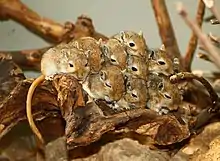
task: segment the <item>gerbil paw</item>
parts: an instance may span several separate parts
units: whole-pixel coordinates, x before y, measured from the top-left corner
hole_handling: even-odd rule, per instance
[[[157,111],[159,115],[165,115],[169,113],[169,109],[168,109],[165,107],[159,107],[161,108],[157,108],[156,111],[156,113]]]
[[[50,76],[46,76],[45,79],[46,80],[52,81],[54,77],[54,75],[48,75]]]
[[[113,102],[107,105],[112,109],[116,111],[120,111],[120,106],[115,102]]]
[[[133,105],[126,105],[128,106],[124,106],[123,109],[126,110],[130,110],[135,108],[135,106]]]
[[[104,98],[107,103],[111,103],[112,101],[109,96],[104,96]]]

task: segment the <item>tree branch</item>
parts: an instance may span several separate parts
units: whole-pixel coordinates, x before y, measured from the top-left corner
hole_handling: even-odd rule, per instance
[[[13,60],[17,65],[24,70],[33,70],[40,71],[40,64],[42,56],[50,47],[44,47],[46,48],[36,49],[29,50],[15,51],[0,51],[0,54],[3,55],[11,55]]]
[[[175,35],[172,24],[171,23],[169,15],[166,7],[165,0],[151,0],[152,5],[154,12],[155,17],[157,22],[158,27],[161,39],[162,39],[162,43],[164,44],[166,49],[168,53],[173,54],[170,56],[174,57],[178,57],[177,58],[181,59],[181,54],[176,40]]]
[[[184,63],[186,71],[191,71],[191,67],[195,51],[198,43],[198,39],[195,33],[193,32],[190,39],[187,50],[186,54],[184,58]],[[200,0],[198,5],[196,17],[196,21],[199,27],[203,26],[202,25],[203,19],[205,12],[205,7],[204,3]]]
[[[215,49],[215,48],[210,41],[207,36],[207,35],[202,32],[198,25],[191,20],[189,19],[188,14],[186,10],[181,2],[180,1],[177,5],[177,9],[179,14],[183,19],[185,22],[192,30],[196,35],[209,53],[210,55],[211,60],[212,60],[217,67],[220,68],[220,57],[218,53]]]
[[[97,39],[102,38],[103,40],[107,39],[107,37],[101,34],[96,32],[93,26],[92,21],[90,18],[83,16],[78,17],[78,19],[75,25],[69,22],[68,22],[64,25],[62,25],[42,16],[38,15],[37,13],[30,9],[24,4],[19,0],[0,0],[0,20],[6,20],[11,19],[19,23],[25,27],[30,31],[38,35],[47,41],[51,43],[58,43],[67,39],[76,38],[84,36],[91,36],[97,38]]]

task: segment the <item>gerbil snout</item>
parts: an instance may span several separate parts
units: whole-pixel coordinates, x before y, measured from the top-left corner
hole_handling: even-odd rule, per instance
[[[128,53],[126,54],[138,56],[138,51],[131,49],[133,48],[127,47],[126,46],[125,51]]]
[[[76,74],[77,79],[81,81],[84,80],[85,80],[89,73],[89,70],[86,70],[80,69],[75,72]]]
[[[145,51],[141,51],[136,49],[133,49],[129,47],[126,47],[125,52],[126,50],[127,54],[135,56],[139,56],[140,58],[140,56],[145,57],[146,56],[146,52]]]

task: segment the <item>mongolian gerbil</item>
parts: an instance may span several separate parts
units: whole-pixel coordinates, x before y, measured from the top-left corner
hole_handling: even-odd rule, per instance
[[[148,63],[142,58],[135,56],[129,55],[127,61],[127,67],[125,73],[125,75],[132,75],[132,77],[137,78],[144,79],[142,80],[147,80],[148,68]]]
[[[177,87],[175,87],[175,85],[170,82],[169,77],[162,74],[158,74],[150,73],[148,79],[149,77],[148,83],[147,85],[150,98],[149,101],[150,105],[150,109],[154,110],[160,113],[161,114],[165,113],[166,114],[170,111],[176,110],[178,109],[178,105],[182,102],[182,97],[181,93]]]
[[[41,71],[42,75],[37,78],[31,85],[28,91],[26,102],[26,108],[27,118],[30,126],[35,135],[38,137],[42,144],[44,144],[44,141],[41,135],[34,122],[31,111],[31,103],[33,94],[36,88],[39,84],[45,80],[52,80],[54,75],[60,73],[73,73],[76,78],[81,81],[85,79],[88,74],[90,70],[87,58],[89,51],[85,53],[83,53],[77,49],[75,48],[68,48],[68,46],[62,45],[49,49],[47,52],[46,51],[42,57],[41,64]]]
[[[149,98],[146,83],[147,82],[141,79],[136,78],[128,77],[126,81],[126,91],[123,97],[117,102],[111,106],[110,104],[110,107],[118,111],[125,110],[123,109],[128,110],[134,108],[144,108],[148,105],[147,104]]]
[[[154,73],[161,73],[168,76],[172,74],[174,74],[174,64],[170,58],[168,56],[166,51],[161,49],[148,49],[149,54],[147,55],[149,55],[148,62],[148,68],[149,72]]]
[[[126,68],[127,56],[127,54],[124,47],[118,40],[114,39],[110,39],[105,43],[103,43],[101,49],[102,47],[102,52],[103,52],[107,60],[105,61],[109,61],[111,64],[116,65],[120,67],[122,71]]]
[[[74,40],[73,40],[68,43],[68,45],[73,46],[84,51],[90,50],[89,59],[90,66],[91,70],[91,73],[97,73],[101,68],[104,61],[104,55],[102,53],[101,49],[102,39],[99,39],[99,41],[91,37],[81,37],[81,38]]]
[[[123,44],[125,45],[126,52],[131,55],[135,55],[144,58],[146,58],[147,54],[146,50],[148,49],[148,45],[147,47],[146,42],[143,35],[143,32],[141,31],[138,33],[131,31],[121,31],[121,32],[117,34],[112,36],[111,38],[114,38],[118,40]]]
[[[116,65],[105,64],[99,72],[98,74],[90,74],[85,82],[84,84],[83,82],[83,88],[88,94],[91,98],[96,99],[100,99],[105,100],[108,102],[118,101],[122,96],[125,90],[123,75],[119,67],[115,66]]]

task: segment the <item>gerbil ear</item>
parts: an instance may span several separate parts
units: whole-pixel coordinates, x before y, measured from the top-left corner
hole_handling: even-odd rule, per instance
[[[123,75],[126,75],[124,76],[126,80],[127,78],[126,71],[128,70],[125,69],[121,71]]]
[[[91,50],[87,50],[85,53],[86,57],[88,58],[90,56],[91,52]]]
[[[138,34],[139,36],[143,37],[143,31],[141,29]]]
[[[129,55],[127,57],[127,65],[131,65],[133,61],[133,57]]]
[[[125,31],[120,31],[120,37],[122,41],[124,41],[126,36],[126,35]]]
[[[166,51],[165,46],[163,43],[160,48],[160,50]]]
[[[124,75],[124,80],[125,84],[127,84],[128,78],[128,76],[126,74],[126,70],[125,68],[122,72]]]
[[[131,84],[129,80],[128,82],[127,80],[126,87],[128,90],[132,90]]]
[[[163,82],[160,82],[158,85],[158,89],[159,91],[163,90],[164,86]]]
[[[178,73],[180,71],[179,68],[180,62],[178,58],[174,58],[173,61],[173,67],[174,73]]]
[[[74,46],[78,49],[80,49],[79,44],[77,41],[74,41]]]
[[[104,81],[105,80],[107,79],[107,75],[106,72],[102,71],[100,71],[100,79]]]
[[[149,59],[154,57],[155,53],[155,50],[153,49],[149,49],[147,50],[148,56]]]
[[[174,64],[179,65],[180,63],[178,58],[174,58],[173,61]]]
[[[103,42],[102,38],[100,38],[97,42],[97,43],[100,47]]]
[[[106,56],[107,56],[110,51],[108,46],[104,44],[101,46],[102,53]]]

